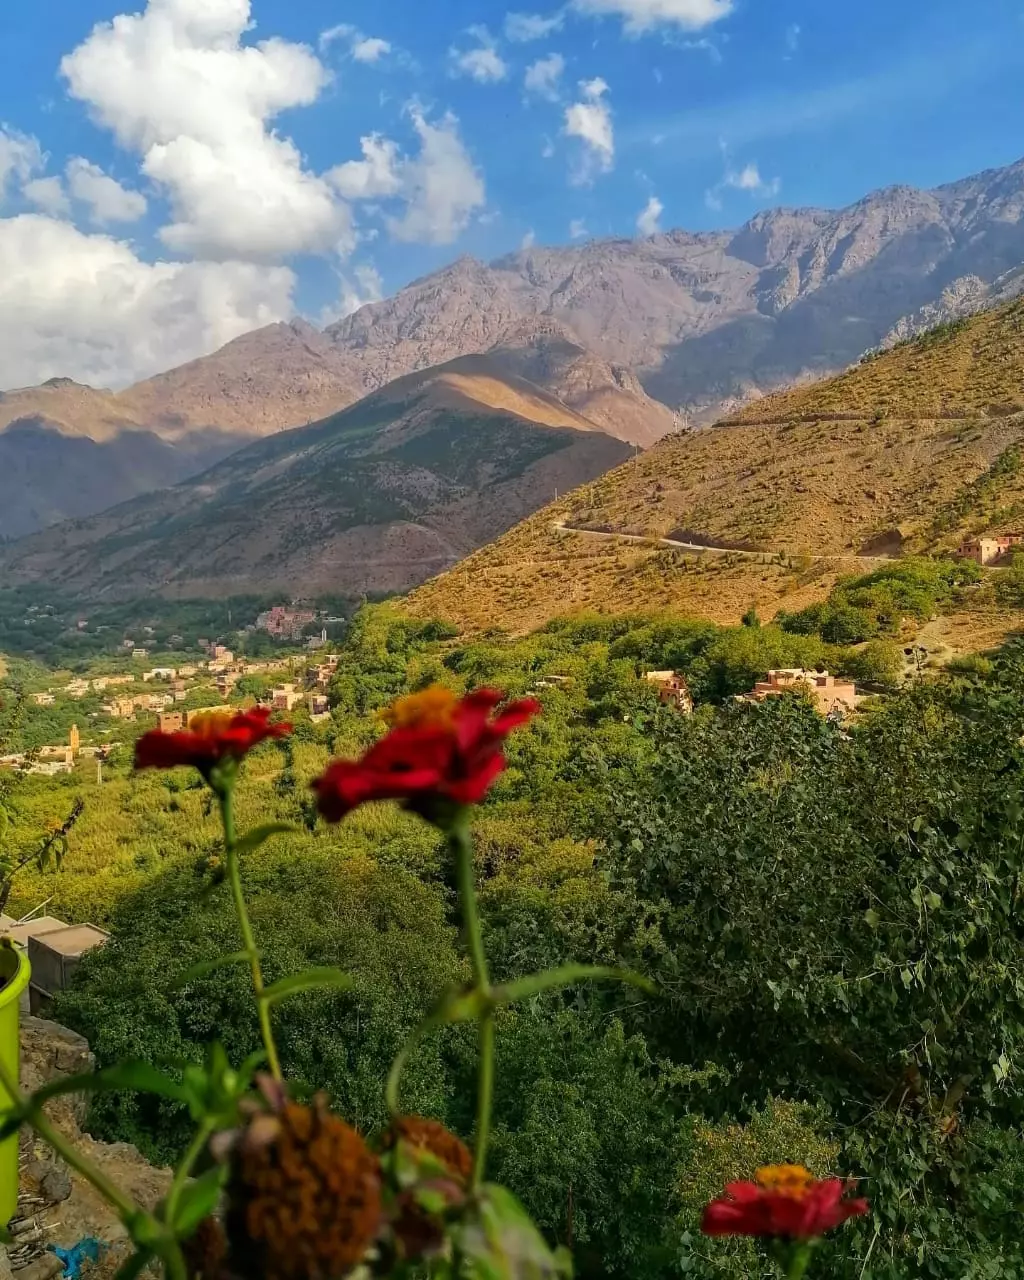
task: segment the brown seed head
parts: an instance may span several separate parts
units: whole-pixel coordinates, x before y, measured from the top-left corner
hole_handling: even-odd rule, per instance
[[[468,1182],[472,1172],[473,1162],[472,1154],[464,1143],[437,1121],[413,1115],[407,1115],[395,1119],[385,1136],[385,1146],[391,1149],[400,1139],[414,1150],[428,1152],[441,1162],[452,1175],[464,1182]]]
[[[237,1150],[229,1186],[227,1224],[233,1270],[259,1280],[338,1280],[361,1260],[377,1232],[381,1214],[380,1164],[357,1132],[334,1115],[318,1099],[312,1107],[286,1101],[275,1118],[275,1131],[258,1134],[259,1141],[242,1141]]]
[[[223,1273],[227,1252],[227,1241],[223,1226],[216,1218],[208,1217],[201,1221],[191,1237],[181,1243],[189,1280],[219,1280]]]

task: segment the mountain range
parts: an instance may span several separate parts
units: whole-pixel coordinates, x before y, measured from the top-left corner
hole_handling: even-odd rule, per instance
[[[271,435],[177,486],[142,496],[88,519],[66,522],[10,545],[0,556],[4,581],[45,580],[93,595],[129,596],[154,592],[187,596],[241,593],[258,581],[261,590],[297,595],[402,591],[452,564],[532,512],[544,500],[604,473],[635,451],[530,381],[505,373],[490,356],[468,356],[393,381],[347,409],[311,425]]]
[[[216,352],[114,394],[59,379],[0,395],[0,536],[9,538],[113,508],[95,528],[158,524],[169,507],[192,512],[191,493],[226,491],[228,471],[260,475],[270,436],[319,423],[349,439],[341,411],[358,404],[384,433],[378,447],[387,453],[387,428],[406,426],[407,388],[385,391],[396,379],[442,367],[467,356],[486,356],[489,380],[530,383],[531,406],[547,395],[567,417],[557,428],[514,409],[513,419],[547,430],[596,431],[645,447],[681,426],[710,422],[777,388],[847,367],[867,349],[900,341],[925,327],[1015,294],[1024,284],[1024,167],[1022,162],[928,191],[892,186],[841,210],[778,209],[759,214],[737,230],[699,233],[673,231],[640,240],[603,240],[566,247],[525,249],[487,265],[467,257],[320,331],[301,319],[247,333]],[[404,576],[383,570],[379,589],[422,576],[443,554],[412,555],[419,567]],[[367,497],[363,510],[375,532],[391,523],[388,503]],[[470,527],[490,537],[501,530],[472,517],[443,556],[466,546]],[[537,472],[538,490],[516,501],[537,506],[548,498],[548,478]],[[282,448],[278,462],[307,456],[298,436]],[[472,395],[480,424],[497,410]],[[68,541],[94,536],[81,527],[58,535]],[[438,474],[450,481],[439,434]],[[156,496],[152,490],[180,480],[186,487]],[[582,472],[564,478],[578,484],[591,474],[589,456]],[[397,404],[394,419],[380,418],[381,404]],[[124,515],[116,503],[143,498]],[[402,518],[424,514],[414,502]],[[475,443],[486,452],[486,432]]]

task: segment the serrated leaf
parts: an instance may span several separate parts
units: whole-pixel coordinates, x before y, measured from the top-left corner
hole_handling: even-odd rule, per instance
[[[313,968],[281,979],[264,990],[263,997],[266,1003],[273,1004],[292,995],[319,988],[349,989],[353,983],[352,977],[338,968]]]
[[[178,987],[182,986],[220,968],[229,966],[233,964],[250,962],[250,953],[246,951],[239,951],[196,963],[175,979],[173,986]]]
[[[185,1185],[180,1195],[176,1208],[174,1220],[170,1225],[178,1235],[186,1238],[192,1233],[202,1220],[212,1213],[218,1202],[226,1173],[226,1166],[216,1165]]]
[[[506,1004],[531,997],[544,991],[556,989],[589,980],[608,980],[626,983],[653,995],[656,991],[654,984],[647,979],[629,971],[606,966],[570,964],[521,978],[496,988],[492,996],[497,1004]]]
[[[262,825],[254,828],[236,841],[234,851],[237,856],[241,856],[253,852],[269,839],[278,834],[294,834],[298,832],[298,828],[290,824],[277,822]]]

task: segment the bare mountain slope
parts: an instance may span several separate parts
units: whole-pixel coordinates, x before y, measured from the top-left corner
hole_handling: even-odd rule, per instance
[[[670,436],[637,458],[551,505],[412,594],[407,607],[418,613],[446,617],[466,627],[526,629],[574,606],[620,610],[665,606],[734,623],[752,603],[766,616],[823,595],[839,573],[867,572],[879,556],[952,551],[966,535],[1024,530],[1024,301],[957,322],[868,361],[838,377],[762,400],[717,427]],[[684,545],[695,543],[748,550],[695,552]]]
[[[504,373],[485,357],[469,357],[398,380],[331,418],[256,442],[192,480],[112,509],[94,518],[55,527],[11,546],[0,557],[0,576],[5,583],[43,579],[92,593],[128,595],[152,591],[185,595],[261,590],[350,593],[405,589],[452,563],[530,513],[551,496],[601,474],[627,456],[630,449],[530,382]]]
[[[487,265],[466,258],[331,326],[325,334],[354,361],[367,390],[409,370],[449,358],[458,351],[483,350],[506,341],[524,320],[547,318],[566,328],[572,340],[604,360],[636,371],[650,396],[709,419],[731,400],[763,392],[805,376],[843,368],[879,342],[904,317],[941,298],[944,289],[968,274],[988,283],[1024,262],[1024,161],[928,192],[899,186],[873,193],[843,211],[776,209],[758,215],[739,230],[693,234],[676,230],[649,239],[600,241],[564,248],[530,248]]]

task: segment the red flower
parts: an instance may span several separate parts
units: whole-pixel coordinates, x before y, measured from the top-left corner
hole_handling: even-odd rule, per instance
[[[735,1235],[784,1238],[798,1240],[818,1238],[850,1218],[867,1213],[869,1206],[865,1199],[848,1197],[849,1184],[838,1178],[818,1179],[801,1166],[779,1165],[758,1169],[754,1181],[740,1181],[728,1184],[723,1195],[706,1206],[700,1230],[710,1236]]]
[[[234,713],[227,710],[209,712],[193,717],[188,730],[178,732],[148,731],[137,740],[135,752],[136,769],[194,766],[208,779],[214,767],[226,760],[239,761],[254,747],[266,739],[282,737],[291,732],[291,725],[284,723],[269,724],[271,712],[267,707]]]
[[[398,700],[384,715],[393,726],[388,734],[368,750],[360,761],[334,761],[314,784],[319,810],[328,821],[336,822],[366,801],[394,799],[429,818],[438,801],[458,806],[480,802],[506,765],[503,750],[505,737],[540,711],[539,703],[531,699],[514,702],[493,715],[505,696],[496,690],[480,689],[459,700],[448,690],[438,686]]]

